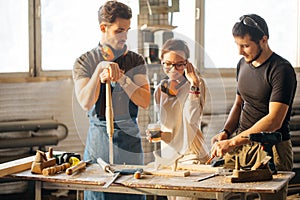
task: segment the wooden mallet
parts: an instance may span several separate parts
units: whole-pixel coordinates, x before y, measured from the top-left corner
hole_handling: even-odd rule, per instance
[[[107,81],[106,84],[106,107],[105,111],[106,119],[106,125],[107,131],[109,138],[109,163],[112,164],[113,164],[113,138],[114,130],[113,113],[112,105],[111,88],[110,81]]]

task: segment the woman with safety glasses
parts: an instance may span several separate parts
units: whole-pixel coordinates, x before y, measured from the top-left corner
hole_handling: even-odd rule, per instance
[[[156,155],[156,161],[163,159],[165,164],[174,164],[175,160],[180,158],[178,162],[185,161],[192,163],[204,164],[208,159],[208,150],[205,144],[203,134],[200,129],[201,121],[205,100],[205,84],[194,66],[188,61],[190,54],[188,46],[184,41],[177,39],[170,39],[163,45],[161,53],[161,61],[164,72],[168,77],[160,82],[154,93],[155,99],[155,104],[158,108],[161,128],[161,137],[153,139],[148,131],[147,136],[148,140],[153,142],[162,141],[161,150],[161,158]]]

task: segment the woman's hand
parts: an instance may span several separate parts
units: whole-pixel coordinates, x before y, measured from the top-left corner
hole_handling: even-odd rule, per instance
[[[187,64],[185,70],[185,74],[187,79],[191,84],[192,85],[199,87],[199,80],[194,68],[192,64],[188,61],[187,60]]]
[[[151,132],[151,131],[147,129],[146,132],[146,138],[150,143],[155,142],[160,142],[161,140],[161,133],[163,132],[159,131]]]
[[[172,133],[170,132],[164,132],[160,131],[159,134],[154,134],[156,135],[151,134],[149,130],[146,130],[146,138],[150,143],[153,142],[158,142],[163,141],[167,143],[170,143],[172,140]]]

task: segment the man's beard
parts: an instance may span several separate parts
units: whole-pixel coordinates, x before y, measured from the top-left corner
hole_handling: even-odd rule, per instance
[[[259,46],[259,51],[253,59],[247,62],[247,63],[251,63],[259,58],[262,53],[262,49],[260,45]]]

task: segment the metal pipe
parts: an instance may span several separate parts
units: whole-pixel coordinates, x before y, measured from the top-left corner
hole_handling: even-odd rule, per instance
[[[35,131],[49,129],[57,129],[60,124],[57,121],[53,120],[26,120],[22,121],[12,121],[0,122],[0,132],[4,132],[23,131]]]
[[[34,137],[22,138],[17,138],[1,139],[0,142],[0,149],[10,148],[27,147],[38,146],[57,145],[59,140],[57,136],[38,136]]]

